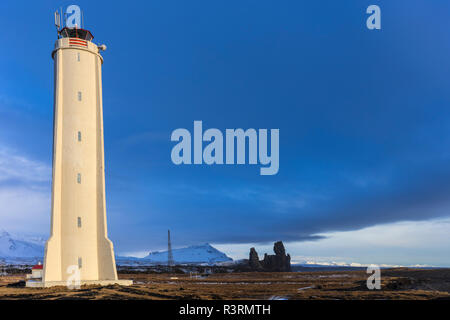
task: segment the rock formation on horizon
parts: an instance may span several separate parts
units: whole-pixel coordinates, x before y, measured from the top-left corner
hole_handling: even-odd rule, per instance
[[[274,242],[274,248],[273,248],[275,255],[268,255],[266,252],[263,260],[259,260],[259,258],[255,248],[250,248],[249,261],[248,259],[249,266],[252,271],[258,271],[281,272],[290,272],[291,270],[290,260],[291,258],[289,254],[286,254],[284,246],[282,241]]]
[[[249,260],[249,265],[252,270],[259,271],[263,271],[263,268],[259,260],[259,258],[258,254],[255,249],[256,248],[252,248],[250,249]]]

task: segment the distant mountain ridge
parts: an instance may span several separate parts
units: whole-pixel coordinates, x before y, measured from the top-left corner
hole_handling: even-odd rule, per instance
[[[4,230],[0,230],[0,263],[15,264],[19,265],[26,264],[33,264],[39,261],[43,262],[46,238],[14,235]],[[218,250],[206,242],[205,244],[186,247],[172,250],[175,263],[180,264],[211,264],[234,261],[224,253]],[[116,261],[119,265],[123,264],[126,265],[167,264],[168,258],[167,251],[150,252],[145,258],[127,257],[116,257]]]
[[[28,241],[19,237],[14,237],[9,233],[3,230],[0,233],[0,258],[35,258],[37,257],[42,258],[44,255],[44,246],[45,240],[38,238],[33,238]]]
[[[212,264],[222,262],[231,261],[233,260],[224,253],[218,250],[212,246],[208,243],[200,245],[195,245],[183,248],[175,249],[172,250],[174,261],[177,264],[199,264],[203,263]],[[168,251],[157,251],[155,252],[150,252],[146,257],[142,258],[149,262],[156,263],[167,264],[168,260]]]
[[[42,236],[28,236],[10,233],[4,230],[0,229],[0,264],[25,265],[30,265],[39,262],[43,262],[44,256],[46,238]],[[233,260],[224,253],[216,249],[208,243],[177,249],[173,250],[174,261],[178,264],[206,264],[211,265],[215,264],[220,265],[238,264],[244,260]],[[299,261],[292,264],[293,271],[311,271],[315,269],[320,270],[353,270],[364,269],[368,266],[357,263],[331,262]],[[116,256],[116,263],[119,265],[138,266],[167,264],[167,251],[152,252],[144,258]],[[407,266],[380,264],[381,268],[405,267],[414,268],[437,268],[429,265],[411,265]]]

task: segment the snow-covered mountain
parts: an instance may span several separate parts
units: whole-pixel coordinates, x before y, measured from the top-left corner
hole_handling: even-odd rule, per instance
[[[6,231],[0,230],[0,263],[15,264],[19,265],[26,264],[33,264],[43,260],[46,240],[42,237],[18,235],[11,234]],[[213,264],[234,261],[224,253],[218,250],[207,243],[205,244],[187,247],[173,250],[173,255],[175,263],[180,264]],[[168,258],[167,250],[159,252],[152,252],[147,256],[143,258],[125,257],[116,257],[118,264],[128,265],[167,264]]]
[[[37,257],[42,259],[44,255],[44,245],[45,241],[40,238],[31,238],[30,240],[26,240],[20,237],[14,237],[6,231],[0,231],[0,258],[33,258]]]
[[[174,262],[178,264],[200,264],[205,263],[210,264],[214,264],[219,262],[232,261],[226,254],[218,250],[207,243],[204,244],[186,247],[172,250],[173,254]],[[147,256],[143,258],[148,261],[154,263],[158,263],[167,264],[168,258],[168,251],[158,251],[156,252],[152,252]]]

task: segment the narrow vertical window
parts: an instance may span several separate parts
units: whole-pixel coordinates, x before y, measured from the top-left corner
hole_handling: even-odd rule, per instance
[[[81,173],[78,173],[77,176],[77,183],[81,184]]]
[[[78,216],[77,221],[78,228],[81,228],[82,224],[81,226],[81,217],[79,217]]]
[[[82,99],[82,94],[80,90],[78,93],[78,100],[81,101]]]
[[[81,133],[82,132],[78,131],[78,141],[82,142],[81,141]]]
[[[77,61],[80,61],[80,54],[78,51],[77,56]]]
[[[82,259],[80,256],[78,259],[78,266],[80,270],[82,267]]]

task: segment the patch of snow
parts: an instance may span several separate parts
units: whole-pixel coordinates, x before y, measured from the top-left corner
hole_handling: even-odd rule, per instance
[[[24,239],[14,237],[3,229],[0,233],[0,258],[3,260],[14,260],[14,258],[40,258],[41,260],[44,255],[44,244],[41,242],[33,238],[30,242]]]
[[[298,291],[301,291],[310,289],[314,289],[316,287],[314,286],[309,286],[307,287],[303,287],[298,289]]]
[[[288,300],[288,298],[283,296],[272,296],[267,300]]]
[[[233,261],[226,254],[218,250],[207,243],[204,244],[186,247],[172,250],[174,262],[177,264],[203,264],[207,265]],[[156,263],[160,263],[167,264],[168,258],[168,251],[158,251],[156,252],[152,252],[147,256],[142,259]]]

